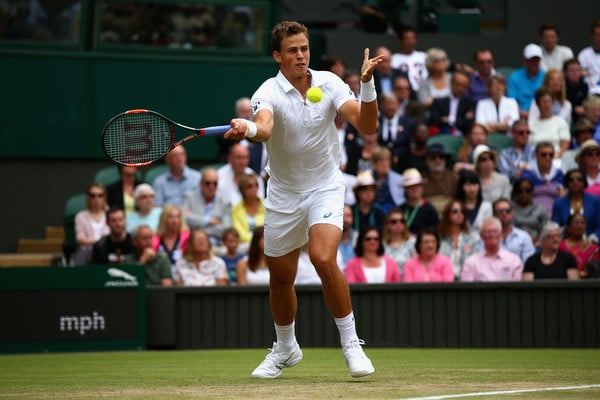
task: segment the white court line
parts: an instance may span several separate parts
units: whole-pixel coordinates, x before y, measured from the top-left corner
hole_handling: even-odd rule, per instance
[[[532,392],[554,391],[575,390],[579,389],[596,388],[600,388],[600,384],[590,384],[592,385],[575,386],[544,388],[513,390],[500,391],[482,392],[470,393],[447,395],[432,396],[422,397],[406,398],[401,400],[438,400],[460,398],[473,397],[486,396],[510,394],[518,394]]]

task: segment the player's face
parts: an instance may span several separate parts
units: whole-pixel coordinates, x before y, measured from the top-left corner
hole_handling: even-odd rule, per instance
[[[284,38],[281,43],[281,51],[273,51],[273,57],[278,64],[280,64],[280,69],[285,76],[292,80],[306,77],[308,66],[309,66],[310,58],[309,42],[307,37],[303,34],[298,34]]]

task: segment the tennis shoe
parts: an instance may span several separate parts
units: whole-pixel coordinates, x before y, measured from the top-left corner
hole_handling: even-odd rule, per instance
[[[265,358],[263,362],[251,373],[252,378],[273,379],[278,377],[281,375],[283,368],[292,367],[300,362],[303,356],[303,355],[298,343],[290,347],[286,347],[278,343],[274,343],[270,353]]]
[[[363,340],[355,339],[343,346],[343,353],[348,367],[350,371],[351,376],[355,378],[363,377],[372,374],[375,370],[371,361],[366,355],[361,347],[366,343]]]

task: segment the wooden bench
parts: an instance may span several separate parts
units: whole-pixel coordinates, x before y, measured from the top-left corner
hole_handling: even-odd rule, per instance
[[[60,253],[6,253],[4,254],[0,254],[0,267],[47,267],[52,266],[56,259],[60,259],[61,255]]]

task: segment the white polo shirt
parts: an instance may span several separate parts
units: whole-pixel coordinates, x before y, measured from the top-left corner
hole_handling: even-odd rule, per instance
[[[596,53],[593,48],[589,46],[580,51],[578,55],[578,60],[581,64],[582,68],[588,71],[588,75],[585,79],[587,84],[588,84],[590,93],[600,94],[600,53]]]

